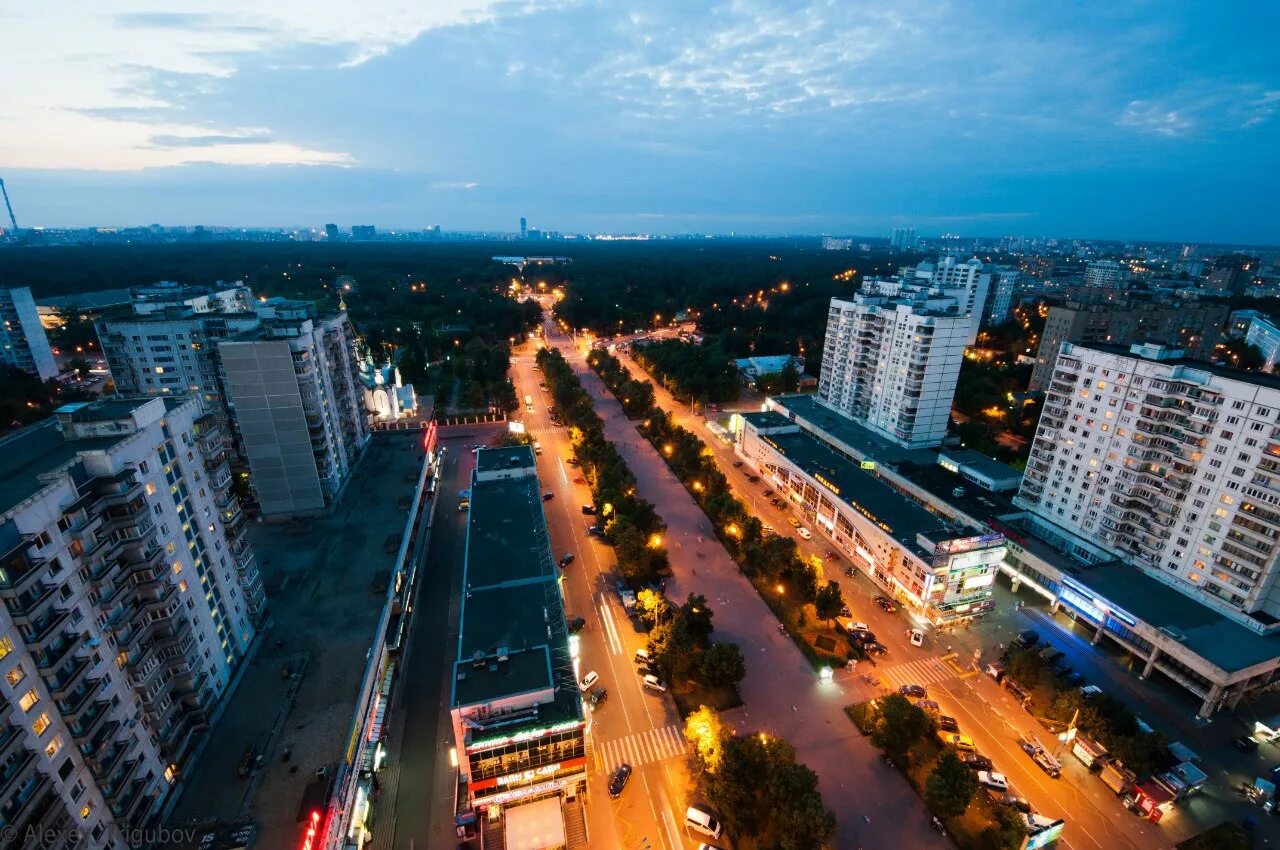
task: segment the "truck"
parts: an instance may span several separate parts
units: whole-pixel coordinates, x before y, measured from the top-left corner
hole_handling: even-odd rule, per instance
[[[1133,772],[1126,769],[1121,761],[1114,759],[1104,764],[1099,774],[1099,778],[1118,795],[1123,795],[1131,789],[1137,777]]]

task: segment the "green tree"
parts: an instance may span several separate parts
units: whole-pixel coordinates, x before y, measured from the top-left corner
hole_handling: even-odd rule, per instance
[[[979,850],[1019,850],[1026,835],[1025,820],[1019,812],[1010,806],[1001,805],[995,807],[994,816],[995,823],[987,828],[979,837]]]
[[[795,393],[799,387],[800,374],[793,359],[788,359],[780,375],[780,381],[782,392],[787,393]]]
[[[835,835],[837,826],[834,814],[825,808],[817,783],[817,775],[805,765],[792,762],[778,765],[768,781],[768,797],[771,813],[773,845],[782,850],[821,850]]]
[[[898,694],[892,694],[880,700],[878,706],[878,715],[872,737],[872,741],[876,746],[897,756],[904,756],[913,744],[920,740],[928,733],[931,721],[924,711],[914,705],[903,696]]]
[[[660,622],[669,618],[673,610],[668,600],[660,592],[647,588],[640,591],[637,595],[637,613],[640,620],[650,630]]]
[[[641,581],[647,581],[652,577],[649,573],[650,553],[647,539],[643,532],[629,522],[616,522],[611,525],[609,534],[619,569],[626,578]]]
[[[1039,684],[1043,676],[1046,665],[1044,661],[1034,649],[1012,652],[1007,668],[1007,674],[1028,688],[1034,688]]]
[[[840,585],[834,581],[829,581],[817,592],[814,603],[818,619],[827,621],[829,625],[834,619],[840,615],[841,609],[845,606]]]
[[[952,749],[948,748],[941,755],[927,780],[924,795],[925,802],[936,815],[943,818],[957,817],[965,811],[978,789],[978,784],[972,772],[958,757]]]
[[[731,642],[717,642],[712,644],[699,656],[698,667],[699,675],[703,685],[714,688],[718,687],[735,686],[745,677],[746,669],[744,656],[739,646]]]
[[[700,772],[716,773],[719,767],[725,746],[733,738],[732,731],[723,721],[718,712],[702,704],[686,718],[683,729],[683,736],[694,748]]]
[[[690,594],[685,602],[679,608],[678,615],[688,632],[700,644],[704,642],[714,630],[712,623],[713,613],[707,603],[705,596]]]

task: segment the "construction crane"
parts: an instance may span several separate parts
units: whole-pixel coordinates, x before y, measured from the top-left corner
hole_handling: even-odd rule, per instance
[[[19,230],[10,200],[3,179],[0,179],[0,192],[3,196],[9,219],[11,223],[12,231],[16,234]]]

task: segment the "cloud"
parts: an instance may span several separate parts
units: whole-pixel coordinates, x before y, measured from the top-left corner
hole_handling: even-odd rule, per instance
[[[147,145],[152,148],[160,148],[175,149],[212,147],[226,145],[249,145],[266,144],[273,141],[270,135],[263,133],[250,134],[160,135],[151,136]]]
[[[469,190],[477,188],[479,183],[471,181],[439,181],[431,184],[432,188],[452,190]]]
[[[1115,123],[1119,126],[1135,129],[1166,137],[1182,136],[1190,132],[1194,125],[1191,119],[1180,111],[1142,100],[1134,100],[1129,102]]]
[[[145,29],[183,30],[209,32],[253,34],[264,34],[274,31],[269,27],[236,22],[220,15],[205,13],[161,12],[148,11],[116,14],[113,19],[115,24],[123,28]]]

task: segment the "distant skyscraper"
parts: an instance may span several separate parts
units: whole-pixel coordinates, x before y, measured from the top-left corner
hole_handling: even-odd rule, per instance
[[[327,223],[325,227],[326,238],[330,241],[338,241],[340,238],[340,232],[338,226],[334,223]]]
[[[526,239],[528,234],[527,221],[525,217],[521,217],[519,221],[520,237],[522,240]]]
[[[918,245],[918,241],[916,229],[912,228],[896,228],[892,230],[891,245],[892,247],[899,250],[914,250]]]
[[[1132,275],[1128,266],[1112,260],[1088,263],[1085,273],[1085,284],[1090,287],[1100,288],[1123,289],[1128,288]]]
[[[1020,270],[1006,266],[991,266],[985,269],[991,276],[991,283],[984,314],[983,325],[992,326],[1001,324],[1008,320],[1020,277]]]
[[[971,320],[967,342],[970,346],[975,343],[984,312],[992,280],[992,272],[977,258],[961,263],[953,256],[944,256],[936,262],[922,263],[915,268],[914,274],[915,280],[909,282],[919,285],[923,281],[933,288],[941,291],[943,295],[956,299],[961,312]]]
[[[0,362],[38,376],[42,381],[54,378],[60,373],[51,350],[34,301],[29,288],[20,287],[0,290]]]
[[[852,239],[846,238],[838,238],[825,235],[822,239],[822,246],[824,250],[849,250],[852,246]]]
[[[352,239],[356,241],[363,240],[371,240],[376,238],[376,227],[372,225],[353,225],[352,230]]]

